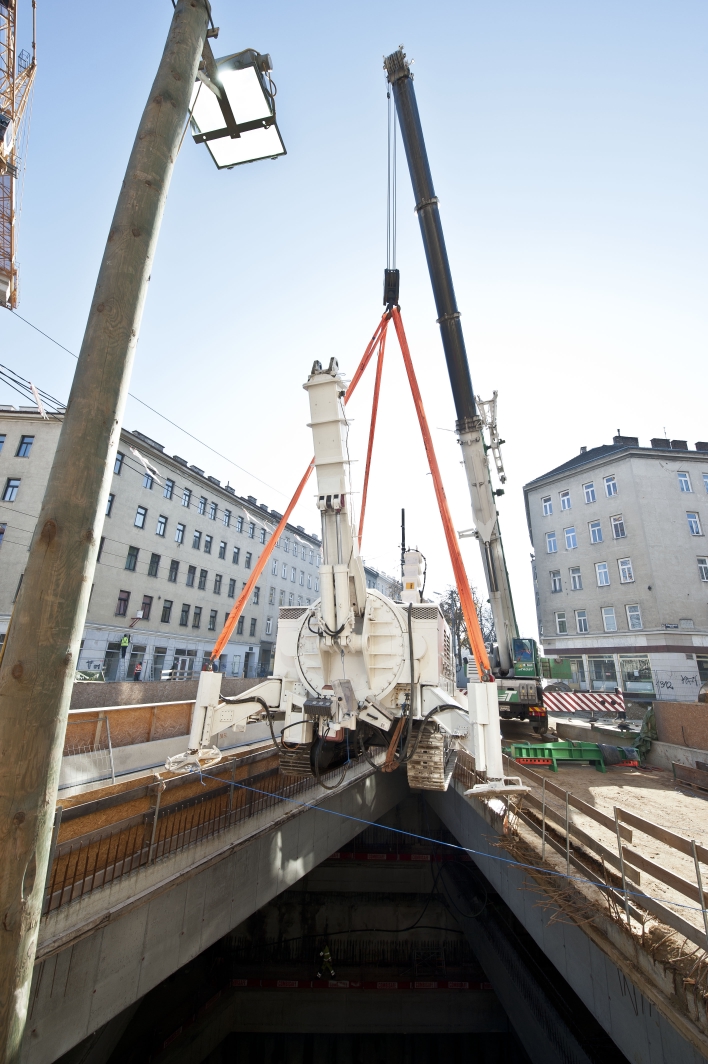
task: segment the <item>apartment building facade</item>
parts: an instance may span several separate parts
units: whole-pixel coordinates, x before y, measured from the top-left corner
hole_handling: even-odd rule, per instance
[[[699,442],[690,450],[686,441],[653,439],[649,447],[640,447],[638,438],[618,435],[611,444],[583,450],[576,457],[525,485],[524,492],[529,532],[534,549],[532,564],[540,640],[547,654],[571,659],[572,686],[580,690],[611,691],[618,687],[631,698],[693,701],[708,672],[708,443]]]
[[[101,535],[99,552],[79,660],[79,670],[102,672],[107,680],[132,679],[139,661],[143,679],[158,679],[169,673],[183,677],[201,668],[263,549],[282,517],[252,496],[244,497],[179,456],[166,454],[162,445],[139,432],[122,431]],[[35,407],[0,406],[0,639],[4,639],[13,604],[17,596],[61,428],[61,418],[43,419]],[[300,526],[287,525],[221,659],[221,668],[233,676],[256,676],[270,673],[281,606],[307,605],[319,598],[320,539]],[[123,656],[120,642],[127,635],[131,642]]]

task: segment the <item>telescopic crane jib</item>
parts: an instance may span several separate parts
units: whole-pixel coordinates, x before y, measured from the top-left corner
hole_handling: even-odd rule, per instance
[[[409,64],[404,49],[400,48],[384,59],[384,67],[394,101],[414,193],[415,204],[425,251],[457,417],[456,428],[471,497],[474,527],[471,532],[479,541],[490,602],[498,640],[494,670],[498,680],[500,702],[516,708],[514,715],[544,717],[537,648],[533,640],[520,639],[515,614],[501,536],[495,496],[503,492],[492,489],[487,451],[492,449],[498,473],[502,468],[496,424],[496,392],[489,403],[479,403],[474,394],[465,344],[443,232],[438,201],[434,188]],[[489,447],[483,438],[485,426],[490,434]]]
[[[14,309],[18,301],[17,231],[18,223],[17,186],[21,166],[20,145],[26,128],[25,121],[36,70],[36,0],[32,0],[32,55],[24,50],[17,52],[17,0],[0,0],[0,304]]]

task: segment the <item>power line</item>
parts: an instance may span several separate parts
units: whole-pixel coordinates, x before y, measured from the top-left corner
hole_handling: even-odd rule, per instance
[[[286,497],[286,493],[275,487],[249,471],[200,439],[180,425],[176,423],[134,394],[129,392],[130,397],[202,446],[250,477],[281,496]],[[12,314],[72,357],[78,359],[77,355],[31,322],[12,310]]]

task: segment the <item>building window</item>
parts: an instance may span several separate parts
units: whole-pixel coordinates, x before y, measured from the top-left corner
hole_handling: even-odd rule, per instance
[[[597,582],[597,586],[608,586],[610,583],[610,577],[607,562],[602,562],[595,565]]]
[[[236,632],[238,635],[242,635],[244,626],[244,619],[242,615],[237,622]]]
[[[309,554],[309,562],[311,565],[314,564],[314,551],[310,549]]]
[[[268,617],[266,620],[265,630],[265,634],[269,637],[272,633],[272,618]]]
[[[104,546],[106,537],[101,535],[97,557],[97,562],[100,562],[103,551]],[[6,527],[4,524],[0,526],[0,545],[2,541]]]
[[[223,523],[225,527],[230,527],[231,515],[231,511],[227,509],[224,509],[222,516]]]
[[[201,569],[199,574],[198,589],[201,590],[205,590],[208,573],[207,569]]]
[[[296,567],[291,567],[291,577],[290,575],[291,582],[295,582],[296,581],[297,573]]]
[[[562,587],[561,576],[560,571],[550,571],[551,593],[558,593],[562,591]]]
[[[561,510],[567,510],[571,509],[571,501],[570,492],[567,490],[559,493],[560,495],[560,504]]]
[[[615,515],[610,518],[612,528],[613,538],[618,539],[626,537],[626,530],[622,514],[618,515]]]
[[[553,511],[552,504],[552,500],[550,496],[549,496],[542,499],[543,516],[547,516],[552,515]]]
[[[575,527],[565,528],[564,531],[566,548],[568,550],[577,548],[577,539]]]
[[[0,452],[1,452],[6,439],[6,435],[4,434],[0,434]]]
[[[163,537],[165,536],[168,518],[164,515],[159,515],[156,528],[156,534]]]
[[[256,587],[253,592],[253,605],[259,605],[260,588]]]
[[[582,580],[580,567],[574,567],[569,570],[571,590],[582,590]]]
[[[228,589],[228,597],[233,598],[235,597],[235,592],[236,580],[232,578],[229,580]]]
[[[210,612],[208,628],[209,631],[215,631],[216,627],[217,615],[217,610],[213,608]]]
[[[613,632],[617,631],[617,625],[614,607],[602,607],[602,615],[604,631],[609,632]]]
[[[130,592],[122,589],[119,593],[115,614],[117,616],[127,616],[130,596]]]
[[[251,569],[252,555],[250,552],[246,552],[244,565],[246,569]]]
[[[131,571],[135,571],[140,548],[133,546],[129,546],[125,564],[125,569]]]
[[[186,586],[193,587],[194,585],[196,574],[196,566],[190,565],[188,569],[186,580]]]
[[[124,453],[118,452],[115,459],[114,466],[114,475],[121,475],[124,458]]]
[[[634,580],[633,570],[631,560],[632,559],[626,558],[624,559],[619,559],[618,564],[620,576],[620,583],[626,583],[633,582]]]
[[[181,609],[180,618],[179,622],[180,626],[187,626],[189,621],[190,608],[191,608],[189,604],[183,604]]]
[[[235,546],[233,550],[232,563],[235,564],[239,564],[240,552],[240,548]]]
[[[295,601],[295,596],[293,592],[290,592],[288,596],[288,604],[289,606],[293,606]]]
[[[256,618],[251,618],[250,623],[249,631],[249,635],[252,639],[256,634],[256,626],[257,622]]]
[[[179,567],[179,561],[175,560],[171,560],[169,572],[168,577],[169,582],[176,583],[178,575]]]
[[[111,493],[108,497],[106,509],[105,516],[110,517],[115,497],[115,494]]]
[[[206,497],[199,497],[198,508],[198,514],[204,515],[206,510],[207,501]]]
[[[626,608],[628,626],[630,630],[641,630],[643,626],[642,623],[641,613],[639,605],[627,605]]]
[[[585,610],[576,610],[575,613],[577,633],[582,634],[589,632],[588,625],[587,614]]]
[[[307,585],[308,589],[312,589],[312,574],[308,572],[307,579]]]
[[[27,435],[22,435],[20,441],[16,455],[16,457],[29,457],[35,437]]]
[[[276,559],[273,559],[271,565],[271,574],[275,576],[277,576],[278,570],[278,564]]]
[[[289,538],[286,537],[283,541],[283,549],[285,553],[289,553],[290,547],[290,543]]]
[[[136,528],[144,529],[148,510],[144,507],[140,506],[137,509],[134,524]]]
[[[628,693],[636,693],[654,694],[654,687],[650,665],[648,656],[637,658],[620,658],[620,664],[624,690]]]
[[[174,489],[175,485],[174,481],[170,479],[166,479],[164,487],[163,496],[170,501],[173,497]]]
[[[704,486],[707,493],[708,493],[708,473],[704,473],[702,474],[703,478]]]
[[[244,520],[243,516],[238,516],[236,524],[236,529],[239,533],[243,532],[243,528]]]
[[[557,634],[567,634],[567,621],[565,612],[557,612],[555,615]]]
[[[596,495],[593,481],[583,485],[584,496],[586,504],[590,503],[594,503],[596,500]]]
[[[143,478],[143,487],[149,490],[152,490],[154,482],[153,476],[150,473],[146,472]]]
[[[182,506],[189,508],[191,504],[191,490],[184,487],[182,495]]]
[[[680,491],[683,493],[691,493],[692,489],[690,479],[688,472],[678,472],[678,478]]]
[[[701,536],[702,534],[699,516],[698,513],[687,512],[687,517],[690,534],[694,536]]]
[[[269,591],[268,604],[274,605],[276,600],[276,587],[270,587]],[[705,578],[708,579],[708,576]]]
[[[264,544],[266,540],[266,530],[265,528],[261,528],[259,534],[259,540],[261,544]]]
[[[589,522],[590,542],[593,543],[599,543],[603,542],[602,530],[600,521]]]
[[[192,627],[196,629],[200,627],[201,621],[202,607],[195,606],[193,613]]]
[[[225,559],[226,553],[227,545],[226,541],[220,541],[219,546],[219,550],[218,555],[219,559]]]
[[[150,618],[151,608],[153,600],[152,596],[143,595],[141,610],[143,620],[149,620]]]
[[[698,566],[700,579],[703,581],[708,581],[708,558],[702,557],[703,558],[698,557]]]
[[[5,488],[3,494],[3,501],[10,502],[15,501],[17,496],[20,484],[20,479],[12,478],[7,478]]]
[[[300,608],[303,604],[303,596],[299,595],[298,595],[297,600],[297,604]]]
[[[282,563],[282,568],[281,575],[283,579],[287,579],[288,568],[286,563]]]
[[[193,534],[193,541],[192,545],[193,549],[200,549],[201,541],[201,532],[195,530]]]
[[[151,556],[148,568],[148,576],[153,577],[157,577],[158,575],[159,567],[161,559],[161,555],[156,553],[152,553]]]
[[[319,579],[317,576],[315,579],[315,586],[314,588],[315,592],[319,592]]]
[[[300,571],[299,578],[299,582],[300,586],[304,586],[304,583],[305,575],[304,571]]]
[[[211,535],[206,535],[204,542],[204,552],[211,553],[213,538]]]
[[[618,495],[618,488],[615,476],[611,475],[604,478],[604,483],[606,495],[609,498]]]
[[[253,539],[255,535],[255,523],[249,521],[248,530],[248,537]]]
[[[161,619],[162,623],[169,623],[171,618],[171,614],[173,603],[173,601],[165,599],[163,601]]]
[[[184,541],[184,535],[186,527],[185,525],[180,523],[176,525],[175,542],[181,545]]]
[[[214,580],[214,587],[213,589],[215,594],[221,594],[222,580],[222,575],[216,573]]]
[[[216,520],[218,507],[216,502],[212,501],[209,505],[209,518],[212,520]]]
[[[285,590],[280,590],[279,595],[279,606],[281,607],[285,605]]]

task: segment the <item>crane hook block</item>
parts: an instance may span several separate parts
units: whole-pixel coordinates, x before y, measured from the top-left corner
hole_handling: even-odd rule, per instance
[[[384,294],[383,303],[389,310],[394,306],[399,306],[399,294],[400,272],[398,269],[385,269],[384,274]]]

